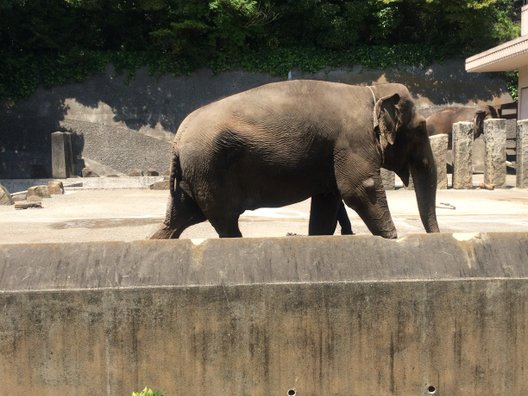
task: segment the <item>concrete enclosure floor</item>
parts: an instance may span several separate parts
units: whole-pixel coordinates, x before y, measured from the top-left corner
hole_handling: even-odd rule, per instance
[[[56,195],[42,201],[42,209],[15,210],[13,206],[0,206],[0,243],[38,243],[104,241],[129,241],[147,239],[159,226],[164,216],[168,190],[130,189],[66,189],[66,195]],[[528,191],[514,188],[507,188],[490,191],[477,189],[469,190],[439,190],[437,196],[437,215],[441,232],[462,233],[522,231],[528,230]],[[302,235],[307,235],[310,200],[279,208],[264,208],[253,211],[247,211],[240,217],[240,227],[244,237],[280,237],[292,233]],[[387,192],[389,205],[399,236],[424,232],[419,216],[414,191],[399,189]],[[198,241],[218,236],[208,222],[189,227],[181,237]],[[356,234],[369,234],[368,230],[352,209],[348,210]],[[338,226],[335,234],[340,234]]]

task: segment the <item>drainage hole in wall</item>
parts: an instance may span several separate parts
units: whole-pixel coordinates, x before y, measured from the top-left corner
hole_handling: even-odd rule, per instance
[[[295,396],[296,394],[296,393],[295,389],[289,389],[287,393],[288,396]]]
[[[428,394],[432,395],[436,394],[436,390],[437,391],[435,387],[431,385],[432,386],[428,386],[427,390]]]

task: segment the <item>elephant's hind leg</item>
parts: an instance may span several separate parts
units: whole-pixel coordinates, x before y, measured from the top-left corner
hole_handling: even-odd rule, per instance
[[[183,231],[187,228],[195,224],[205,221],[206,218],[201,210],[193,199],[178,188],[174,195],[169,197],[166,216],[163,226],[156,232],[152,235],[150,239],[175,239],[179,238]]]

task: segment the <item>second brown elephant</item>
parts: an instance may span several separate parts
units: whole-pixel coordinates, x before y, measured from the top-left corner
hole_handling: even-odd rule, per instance
[[[483,132],[484,120],[490,118],[498,118],[498,113],[494,107],[489,105],[476,108],[451,106],[445,108],[430,115],[426,120],[427,131],[429,136],[440,134],[448,134],[449,138],[449,148],[452,148],[452,124],[459,122],[473,122],[475,127],[474,138],[479,137]]]

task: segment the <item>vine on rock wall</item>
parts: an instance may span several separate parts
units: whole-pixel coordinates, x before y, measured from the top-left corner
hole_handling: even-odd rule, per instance
[[[8,107],[42,87],[46,88],[82,80],[111,64],[131,77],[139,67],[148,67],[153,74],[185,74],[201,67],[209,67],[216,71],[239,69],[285,75],[292,66],[311,72],[325,68],[358,64],[371,68],[427,64],[445,57],[470,55],[517,36],[521,0],[210,0],[114,0],[0,0],[0,104]]]

